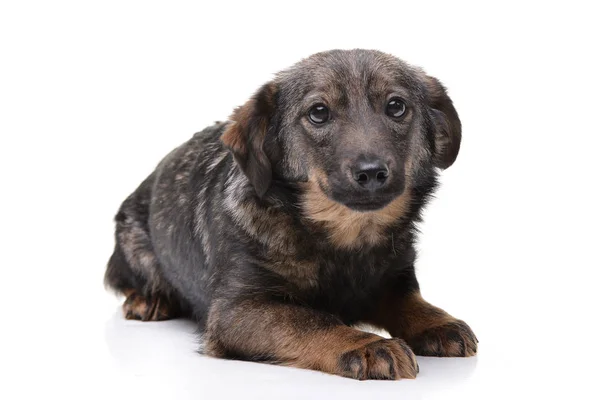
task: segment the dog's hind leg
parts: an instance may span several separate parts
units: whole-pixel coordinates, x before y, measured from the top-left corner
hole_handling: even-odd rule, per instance
[[[108,286],[127,297],[123,304],[123,314],[126,319],[133,319],[145,321],[152,321],[165,320],[185,316],[185,307],[173,291],[166,287],[166,283],[162,281],[158,288],[151,283],[150,278],[141,274],[132,268],[125,258],[123,251],[117,243],[113,254],[109,261],[105,276],[105,282]]]
[[[145,321],[162,320],[185,316],[186,306],[169,283],[162,277],[161,267],[153,249],[148,226],[149,208],[153,174],[140,185],[136,191],[125,200],[115,218],[116,224],[116,242],[115,249],[108,263],[105,275],[105,284],[126,296],[123,308],[125,318]]]

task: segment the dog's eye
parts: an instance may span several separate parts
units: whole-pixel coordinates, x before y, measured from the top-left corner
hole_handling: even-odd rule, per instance
[[[404,102],[399,98],[397,97],[393,97],[388,103],[386,107],[386,114],[390,117],[394,118],[398,118],[402,116],[405,112],[406,110],[406,106]]]
[[[329,110],[325,105],[321,104],[315,104],[309,111],[308,116],[311,122],[315,124],[322,124],[326,122],[330,119],[330,115]]]

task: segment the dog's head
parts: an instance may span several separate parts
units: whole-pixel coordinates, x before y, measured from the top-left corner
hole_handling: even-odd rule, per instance
[[[243,106],[237,109],[232,116],[232,122],[221,138],[232,151],[236,160],[260,196],[264,195],[274,179],[313,182],[331,200],[356,211],[370,211],[382,209],[403,194],[406,188],[418,181],[420,176],[436,167],[444,169],[452,165],[458,154],[461,138],[461,124],[451,100],[438,80],[392,56],[377,51],[357,50],[345,51],[336,50],[313,55],[277,75],[273,81],[265,85]]]

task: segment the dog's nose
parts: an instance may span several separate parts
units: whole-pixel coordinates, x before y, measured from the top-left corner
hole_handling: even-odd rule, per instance
[[[384,185],[389,175],[389,171],[386,165],[382,162],[378,160],[374,160],[370,161],[362,161],[355,164],[351,169],[354,180],[362,187],[370,191],[376,190]]]

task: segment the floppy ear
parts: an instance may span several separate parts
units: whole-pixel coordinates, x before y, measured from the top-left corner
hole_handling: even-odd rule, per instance
[[[451,166],[457,158],[459,152],[461,140],[461,122],[451,100],[447,94],[445,87],[435,78],[426,75],[425,80],[425,86],[427,91],[428,103],[434,119],[435,127],[435,153],[434,160],[437,167],[445,169]]]
[[[232,122],[220,138],[227,148],[233,153],[235,160],[254,187],[259,197],[263,196],[271,185],[272,177],[272,169],[270,160],[264,150],[265,137],[270,126],[270,122],[275,109],[275,97],[276,91],[274,83],[268,83],[258,90],[255,95],[242,106],[236,109],[230,118]]]

